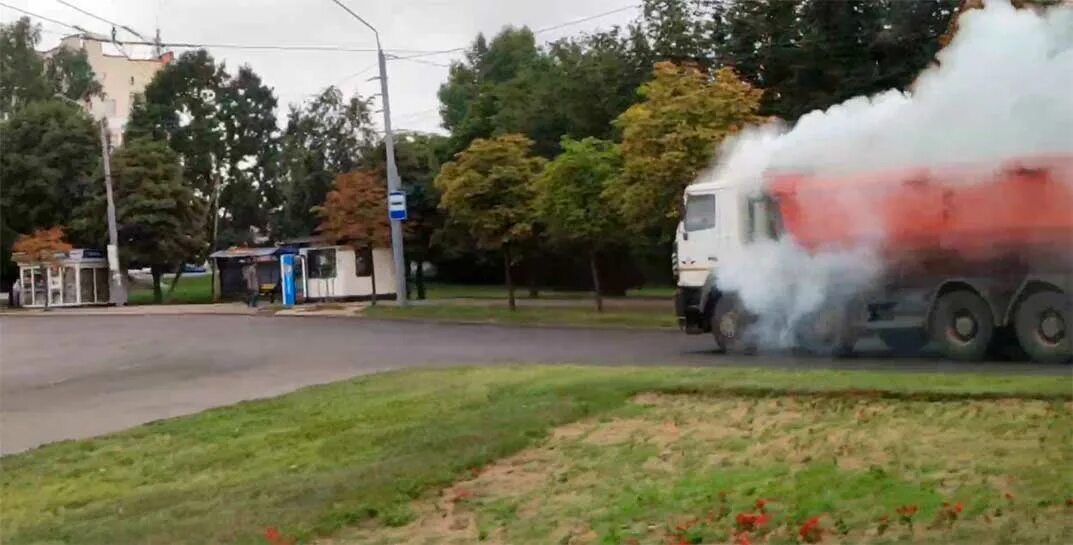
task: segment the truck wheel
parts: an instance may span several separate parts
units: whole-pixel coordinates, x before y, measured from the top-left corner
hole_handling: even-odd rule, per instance
[[[1015,326],[1018,339],[1022,347],[1034,361],[1042,363],[1063,363],[1073,359],[1073,341],[1070,336],[1072,302],[1069,296],[1051,291],[1043,291],[1031,295],[1019,305],[1015,315]]]
[[[947,293],[940,298],[932,315],[930,325],[930,332],[947,358],[964,361],[978,361],[984,358],[991,343],[995,328],[992,313],[988,305],[981,297],[970,291],[960,290]]]
[[[847,308],[839,307],[822,309],[803,317],[795,329],[795,336],[799,347],[808,353],[834,357],[847,357],[852,355],[858,336]]]
[[[755,353],[755,347],[747,338],[748,327],[755,320],[746,310],[738,298],[732,295],[723,295],[716,304],[711,319],[711,328],[716,343],[721,351],[739,353]]]
[[[929,339],[925,331],[921,328],[908,328],[904,329],[879,330],[877,334],[884,343],[891,349],[899,354],[918,354],[927,344]]]

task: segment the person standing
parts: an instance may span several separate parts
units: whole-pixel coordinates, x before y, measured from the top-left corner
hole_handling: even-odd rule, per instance
[[[243,276],[246,284],[247,294],[247,303],[249,307],[256,308],[259,294],[259,284],[257,276],[256,263],[254,262],[250,262],[243,268]]]

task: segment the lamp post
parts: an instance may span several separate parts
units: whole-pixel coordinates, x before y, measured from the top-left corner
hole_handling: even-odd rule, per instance
[[[109,241],[107,248],[107,257],[110,273],[111,284],[109,292],[109,303],[118,306],[126,305],[127,296],[123,281],[118,252],[118,238],[116,212],[111,175],[110,160],[109,130],[107,124],[107,116],[102,116],[98,122],[101,145],[102,163],[106,193],[107,209],[107,218]],[[82,108],[81,104],[66,96],[57,93],[55,97]]]
[[[376,40],[378,57],[379,75],[383,105],[384,123],[385,134],[384,138],[386,153],[388,193],[400,190],[400,182],[395,160],[393,134],[391,122],[386,65],[386,60],[376,28],[350,9],[339,0],[331,0],[373,32]],[[396,285],[396,301],[399,306],[405,306],[407,302],[407,288],[402,227],[401,220],[390,219],[392,248]]]

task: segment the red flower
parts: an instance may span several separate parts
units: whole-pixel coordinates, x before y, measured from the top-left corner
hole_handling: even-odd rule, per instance
[[[757,499],[755,503],[755,508],[760,511],[764,512],[766,504],[766,500],[762,499]]]
[[[907,505],[896,508],[897,515],[898,514],[904,518],[912,518],[917,512],[919,508],[915,505]]]
[[[265,529],[264,536],[269,545],[291,545],[292,542],[284,537],[278,529],[274,527],[269,527]]]
[[[817,543],[823,540],[822,539],[824,530],[820,525],[820,519],[817,515],[808,519],[799,529],[799,535],[802,541],[806,543]]]
[[[746,531],[755,530],[770,521],[771,517],[767,514],[739,513],[736,517],[736,522],[739,530]]]
[[[960,502],[956,502],[953,506],[953,511],[960,514],[963,510],[963,503],[959,501]]]
[[[735,538],[734,545],[751,545],[751,541],[748,532],[740,532]]]

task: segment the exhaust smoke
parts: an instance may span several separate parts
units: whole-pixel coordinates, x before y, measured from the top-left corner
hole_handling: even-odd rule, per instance
[[[777,123],[748,130],[723,144],[714,168],[701,177],[729,182],[759,193],[763,191],[771,173],[786,172],[817,176],[840,176],[863,171],[969,163],[995,166],[1017,156],[1073,152],[1073,6],[1052,7],[1045,11],[1017,10],[1004,1],[990,1],[983,9],[963,13],[958,34],[937,56],[938,64],[921,73],[910,92],[892,90],[870,97],[856,97],[826,110],[805,114],[791,129]],[[747,310],[758,317],[750,333],[760,348],[786,348],[796,345],[795,328],[824,305],[842,303],[880,282],[885,268],[879,252],[882,242],[882,226],[877,224],[878,236],[865,247],[807,251],[791,239],[746,245],[737,255],[721,257],[716,283],[719,290],[736,292]],[[848,221],[877,223],[875,212],[864,207],[851,208],[857,215]],[[824,202],[811,202],[811,213],[823,213]],[[851,190],[833,198],[852,199]]]

